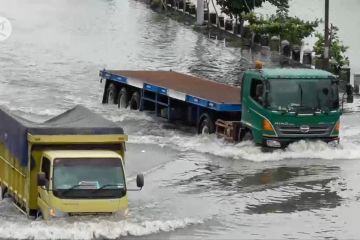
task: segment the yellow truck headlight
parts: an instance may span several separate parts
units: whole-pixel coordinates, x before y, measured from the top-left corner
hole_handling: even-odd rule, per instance
[[[54,208],[50,208],[49,213],[50,216],[53,217],[64,217],[68,216],[68,214],[60,210]]]

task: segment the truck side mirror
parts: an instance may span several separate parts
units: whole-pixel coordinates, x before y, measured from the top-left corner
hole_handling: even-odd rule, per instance
[[[144,175],[142,174],[137,174],[136,183],[137,183],[137,187],[141,189],[144,185]]]
[[[353,103],[353,86],[350,84],[346,84],[346,89],[347,99],[347,103]]]
[[[47,182],[45,175],[45,173],[44,172],[40,172],[39,174],[38,172],[37,179],[37,185],[41,187],[47,186],[46,185],[46,180]]]

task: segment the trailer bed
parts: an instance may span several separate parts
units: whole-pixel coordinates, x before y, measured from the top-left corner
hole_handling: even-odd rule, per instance
[[[241,111],[241,101],[240,88],[193,76],[171,71],[139,71],[117,70],[104,70],[100,72],[100,76],[103,78],[129,85],[137,87],[137,88],[155,92],[186,102],[220,111]]]
[[[230,104],[240,104],[240,88],[219,83],[205,79],[172,71],[108,71],[113,74],[127,77],[137,79],[141,81],[169,89],[195,96],[201,98],[207,99],[214,102]]]

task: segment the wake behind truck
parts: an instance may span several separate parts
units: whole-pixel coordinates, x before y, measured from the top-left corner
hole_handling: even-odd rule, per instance
[[[122,128],[81,106],[78,106],[66,112],[41,124],[28,121],[13,114],[4,108],[0,108],[0,201],[5,194],[11,196],[19,209],[29,216],[48,218],[88,214],[104,214],[115,213],[126,214],[128,205],[127,187],[124,169],[125,145],[127,138]],[[143,177],[140,173],[137,177],[138,188],[142,187],[144,183]]]
[[[244,72],[240,88],[212,81],[171,71],[124,71],[104,70],[100,71],[100,78],[106,80],[103,98],[103,103],[115,104],[119,107],[152,111],[158,116],[165,118],[171,121],[180,121],[186,124],[196,126],[198,134],[214,133],[231,141],[238,141],[251,140],[264,147],[277,148],[284,147],[291,143],[302,139],[317,140],[328,142],[339,142],[339,134],[341,110],[338,91],[339,81],[334,75],[326,71],[311,69],[294,69],[290,68],[266,69],[259,67]],[[348,102],[352,101],[351,85],[347,86]]]

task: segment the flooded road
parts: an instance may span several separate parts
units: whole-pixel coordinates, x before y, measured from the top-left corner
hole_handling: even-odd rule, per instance
[[[101,105],[104,84],[99,83],[98,73],[99,69],[147,69],[176,70],[206,77],[231,84],[238,81],[240,69],[244,63],[243,56],[249,57],[249,52],[225,47],[222,41],[210,40],[186,26],[153,12],[140,2],[132,0],[64,0],[0,0],[0,15],[9,18],[14,28],[10,38],[0,44],[0,104],[8,107],[22,116],[38,121],[45,120],[78,104],[82,104],[123,126],[129,137],[127,148],[126,170],[131,185],[137,172],[145,172],[145,186],[142,192],[129,192],[130,212],[128,218],[104,217],[59,219],[51,222],[28,220],[15,209],[8,199],[0,203],[0,238],[83,239],[103,238],[154,239],[250,239],[327,238],[356,239],[360,234],[358,223],[360,210],[360,152],[359,99],[345,108],[354,112],[342,115],[341,144],[335,148],[319,142],[315,143],[301,142],[291,145],[288,149],[265,153],[250,143],[230,144],[211,136],[196,136],[190,129],[180,129],[145,113],[119,109],[115,106]]]

